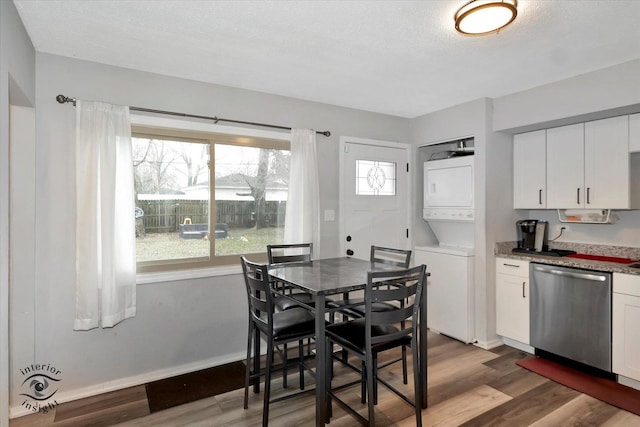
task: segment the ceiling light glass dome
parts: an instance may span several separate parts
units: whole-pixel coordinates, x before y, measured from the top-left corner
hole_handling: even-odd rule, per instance
[[[456,30],[463,34],[470,35],[484,35],[498,32],[515,20],[517,13],[517,0],[472,0],[457,11],[454,17]]]

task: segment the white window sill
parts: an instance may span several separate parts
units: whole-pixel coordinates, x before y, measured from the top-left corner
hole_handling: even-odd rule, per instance
[[[178,281],[228,275],[241,274],[242,270],[240,265],[232,265],[230,266],[214,267],[161,272],[136,274],[136,285]]]

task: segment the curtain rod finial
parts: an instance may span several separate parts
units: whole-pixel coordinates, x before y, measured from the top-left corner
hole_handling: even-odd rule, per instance
[[[56,98],[57,102],[61,104],[68,103],[72,103],[75,107],[76,99],[74,98],[70,98],[61,94],[60,94],[56,96]]]
[[[331,132],[329,131],[324,131],[322,132],[318,132],[321,134],[325,136],[326,137],[327,137],[331,136]]]

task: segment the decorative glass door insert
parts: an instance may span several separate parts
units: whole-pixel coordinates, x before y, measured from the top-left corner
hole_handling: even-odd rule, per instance
[[[356,195],[363,196],[396,196],[396,163],[367,160],[356,160]]]

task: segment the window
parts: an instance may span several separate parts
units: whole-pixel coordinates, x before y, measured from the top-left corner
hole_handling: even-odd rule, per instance
[[[267,244],[283,243],[284,220],[288,191],[289,165],[289,141],[248,136],[219,134],[196,131],[150,128],[133,126],[132,136],[136,205],[136,252],[138,272],[144,272],[238,264],[240,255],[265,253]]]
[[[367,160],[356,160],[356,195],[363,196],[394,196],[396,193],[396,163]]]

